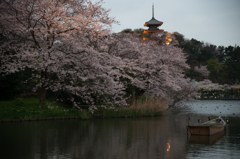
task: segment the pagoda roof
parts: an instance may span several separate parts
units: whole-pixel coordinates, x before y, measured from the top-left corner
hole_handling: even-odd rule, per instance
[[[165,30],[161,29],[157,29],[159,28],[155,29],[148,29],[143,31],[152,32],[150,31],[159,32],[163,32]]]
[[[159,26],[163,24],[163,22],[157,20],[153,17],[152,19],[144,23],[146,24],[143,26],[152,25],[159,25]]]

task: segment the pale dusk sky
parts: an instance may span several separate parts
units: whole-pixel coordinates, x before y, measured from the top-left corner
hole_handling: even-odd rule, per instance
[[[185,38],[189,39],[193,38],[203,42],[213,44],[219,46],[240,45],[240,0],[102,0],[106,3],[102,4],[104,8],[111,9],[110,13],[110,17],[115,17],[116,20],[120,22],[120,25],[114,24],[112,30],[114,32],[119,32],[124,29],[129,28],[133,29],[142,28],[146,29],[148,28],[143,26],[145,22],[150,20],[152,17],[152,5],[154,2],[155,19],[163,22],[163,25],[159,28],[171,33],[176,31],[184,35]],[[99,0],[92,0],[93,2]]]

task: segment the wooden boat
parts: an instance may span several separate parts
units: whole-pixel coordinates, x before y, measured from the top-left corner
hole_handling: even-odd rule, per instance
[[[190,125],[189,123],[187,126],[188,130],[190,131],[191,135],[211,135],[224,131],[224,129],[226,125],[225,121],[220,117],[213,119],[209,121],[203,123],[193,124]]]

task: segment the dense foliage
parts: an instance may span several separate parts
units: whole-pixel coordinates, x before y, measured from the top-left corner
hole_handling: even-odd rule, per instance
[[[175,32],[173,34],[179,42],[178,47],[182,48],[184,52],[188,55],[187,59],[187,63],[191,66],[191,69],[187,71],[187,76],[198,80],[199,81],[208,78],[213,82],[215,83],[226,84],[239,84],[240,76],[239,77],[240,68],[240,64],[239,60],[240,56],[240,47],[238,46],[232,47],[234,46],[223,47],[225,46],[217,46],[199,41],[195,39],[188,40],[184,38],[182,34]],[[196,71],[196,67],[200,67],[205,66],[209,72],[210,73],[208,77],[204,76],[201,76],[204,74],[198,74],[198,71]]]

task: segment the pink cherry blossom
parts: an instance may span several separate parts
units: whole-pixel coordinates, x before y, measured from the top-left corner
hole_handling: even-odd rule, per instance
[[[144,41],[135,35],[127,34],[110,34],[112,23],[119,23],[113,18],[109,18],[109,11],[102,7],[103,0],[93,3],[89,0],[80,1],[76,0],[3,0],[0,3],[0,31],[8,40],[2,41],[0,47],[2,68],[1,66],[0,71],[7,74],[17,72],[29,68],[33,69],[32,79],[38,79],[39,82],[33,90],[40,89],[40,104],[45,104],[46,92],[50,90],[56,93],[62,102],[61,92],[65,92],[69,96],[67,97],[77,109],[81,103],[76,101],[76,96],[89,105],[91,110],[96,109],[96,102],[104,103],[108,107],[127,104],[125,95],[126,83],[120,80],[122,77],[130,80],[132,85],[142,89],[147,96],[159,97],[168,99],[170,106],[179,103],[185,100],[189,100],[195,97],[195,88],[189,79],[184,78],[184,70],[190,68],[187,64],[185,55],[180,48],[174,46],[174,43],[167,45],[165,43],[159,44],[160,36],[156,36],[154,41]]]

